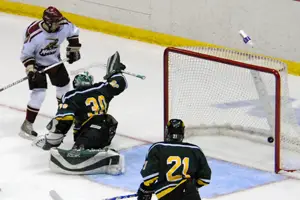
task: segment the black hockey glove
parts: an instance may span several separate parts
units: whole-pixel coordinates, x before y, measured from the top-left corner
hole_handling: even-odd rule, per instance
[[[140,185],[140,186],[137,192],[137,200],[151,200],[153,191],[152,191],[150,187],[145,186],[143,182]]]
[[[37,70],[34,66],[35,65],[30,64],[32,65],[28,65],[26,68],[26,72],[29,82],[35,82],[38,71]]]
[[[79,52],[81,45],[80,43],[76,44],[71,44],[73,45],[69,44],[67,47],[67,48],[66,52],[67,50],[66,56],[68,59],[68,63],[71,64],[74,62],[78,61],[81,58],[80,51]]]
[[[108,58],[107,64],[106,68],[107,66],[106,75],[104,77],[105,80],[109,79],[109,78],[115,74],[121,73],[123,72],[121,71],[126,69],[126,66],[120,62],[120,56],[118,52],[117,50],[117,52]]]

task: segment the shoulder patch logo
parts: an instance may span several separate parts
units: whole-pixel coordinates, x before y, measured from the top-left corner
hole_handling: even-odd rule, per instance
[[[116,80],[112,80],[112,81],[108,83],[114,88],[119,88],[119,86]]]

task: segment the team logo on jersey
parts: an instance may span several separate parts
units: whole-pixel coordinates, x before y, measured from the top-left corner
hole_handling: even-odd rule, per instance
[[[116,80],[112,80],[112,81],[108,83],[114,88],[119,88],[119,85]]]
[[[50,55],[55,54],[57,50],[59,45],[58,44],[59,39],[51,38],[47,38],[47,40],[50,40],[50,43],[44,48],[40,50],[39,54],[42,56],[46,56]]]

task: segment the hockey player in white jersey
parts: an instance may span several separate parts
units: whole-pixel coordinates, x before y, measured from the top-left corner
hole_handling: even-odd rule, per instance
[[[21,60],[25,67],[25,70],[28,77],[29,87],[31,91],[30,99],[27,105],[26,118],[21,127],[20,135],[31,138],[37,136],[37,134],[33,128],[33,124],[45,98],[47,86],[46,74],[48,74],[52,85],[56,87],[56,95],[58,102],[59,102],[63,94],[69,91],[70,85],[70,80],[69,75],[63,63],[43,73],[39,73],[38,71],[43,69],[60,61],[61,61],[60,50],[60,46],[66,39],[69,43],[66,50],[66,56],[70,65],[71,64],[80,59],[80,52],[79,52],[81,45],[79,42],[79,29],[65,18],[63,16],[59,10],[54,7],[49,7],[43,11],[43,19],[32,23],[27,27],[25,35],[24,42],[21,54]]]

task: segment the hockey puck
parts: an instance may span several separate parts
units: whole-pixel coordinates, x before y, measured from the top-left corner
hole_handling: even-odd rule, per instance
[[[274,138],[270,136],[269,138],[268,136],[268,141],[269,143],[273,143],[274,142]]]

